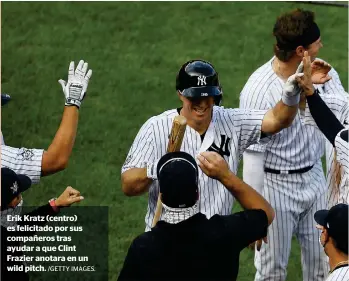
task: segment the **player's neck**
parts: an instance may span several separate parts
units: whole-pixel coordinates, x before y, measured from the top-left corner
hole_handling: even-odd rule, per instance
[[[274,71],[282,80],[287,81],[288,78],[295,73],[300,62],[296,59],[298,58],[291,58],[288,62],[284,62],[275,57],[274,61],[273,62],[273,69]]]
[[[348,255],[343,254],[345,253],[340,252],[335,249],[334,249],[328,253],[329,259],[330,270],[332,271],[333,270],[338,266],[342,264],[345,264],[345,262],[348,262]]]

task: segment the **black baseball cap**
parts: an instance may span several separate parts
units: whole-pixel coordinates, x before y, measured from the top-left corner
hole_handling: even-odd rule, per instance
[[[2,106],[9,102],[11,99],[10,95],[9,95],[5,93],[1,93],[1,106]]]
[[[329,236],[333,238],[336,242],[338,248],[344,252],[348,254],[348,213],[349,209],[347,204],[338,204],[334,206],[329,210],[319,210],[314,214],[314,218],[317,223],[327,229]]]
[[[198,201],[198,167],[194,158],[186,152],[172,152],[164,155],[159,161],[157,167],[157,175],[162,196],[162,202],[167,206],[173,208],[185,208],[192,207]]]
[[[1,168],[1,206],[3,207],[7,207],[10,202],[21,193],[28,189],[31,185],[32,183],[29,177],[25,176],[26,175],[16,174],[13,170],[6,168]]]

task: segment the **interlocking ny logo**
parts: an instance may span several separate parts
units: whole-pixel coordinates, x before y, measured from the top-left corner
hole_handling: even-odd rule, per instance
[[[198,78],[198,80],[197,85],[199,86],[202,85],[200,86],[206,85],[206,76],[202,75],[201,74]]]
[[[228,158],[230,155],[229,146],[230,138],[225,136],[226,135],[221,135],[221,140],[219,149],[218,146],[214,143],[209,147],[208,151],[213,151],[219,153],[223,158],[225,154]]]

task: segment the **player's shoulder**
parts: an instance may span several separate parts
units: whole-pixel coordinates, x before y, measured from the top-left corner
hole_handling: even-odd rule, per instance
[[[172,119],[177,115],[178,115],[177,109],[172,109],[163,112],[157,115],[151,117],[145,122],[143,126],[145,126],[155,124],[166,120]]]
[[[257,68],[249,77],[246,84],[250,84],[255,82],[256,80],[260,80],[265,81],[269,80],[273,77],[271,77],[274,72],[272,68],[272,62],[274,58],[273,56],[272,58],[262,65]]]
[[[263,111],[264,113],[264,110],[259,110],[244,108],[226,108],[223,106],[214,106],[213,111],[214,109],[213,115],[216,121],[217,120],[226,120],[227,117],[233,118],[236,117],[247,116],[245,115],[253,114],[254,112],[258,113]]]
[[[275,73],[272,67],[272,62],[274,58],[275,57],[273,57],[264,64],[255,70],[249,77],[242,90],[241,95],[247,95],[263,93],[264,94],[266,93],[268,89],[274,87],[274,84],[277,79],[277,75],[275,75]]]

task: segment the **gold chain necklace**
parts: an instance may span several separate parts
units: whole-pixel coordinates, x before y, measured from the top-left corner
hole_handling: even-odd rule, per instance
[[[332,269],[329,273],[331,274],[338,266],[348,264],[348,261],[342,261],[338,263],[337,263],[333,269],[333,271]]]

